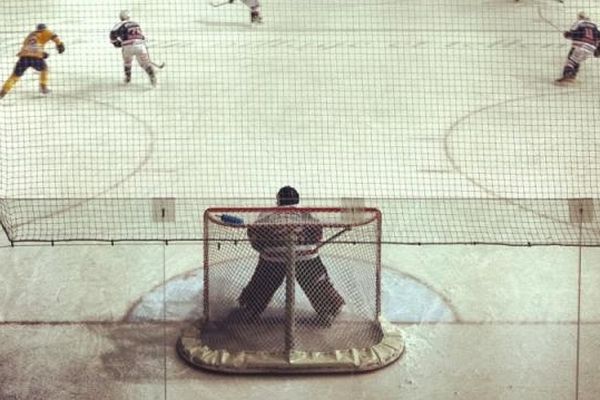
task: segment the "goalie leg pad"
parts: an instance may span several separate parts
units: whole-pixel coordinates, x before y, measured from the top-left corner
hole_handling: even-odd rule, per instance
[[[282,283],[285,277],[285,265],[280,263],[272,263],[260,260],[258,265],[250,281],[243,290],[238,300],[240,305],[245,308],[249,309],[258,314],[262,313],[266,308],[277,290]]]

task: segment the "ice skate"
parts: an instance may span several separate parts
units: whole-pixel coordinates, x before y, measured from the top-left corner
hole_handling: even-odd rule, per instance
[[[575,83],[576,81],[574,77],[573,77],[564,76],[554,81],[554,83],[559,86],[566,86]]]
[[[262,24],[263,20],[262,21],[262,17],[258,11],[252,11],[250,15],[250,19],[252,24]]]
[[[50,93],[51,92],[46,85],[40,85],[40,93],[44,95],[46,95]]]
[[[4,90],[0,90],[0,99],[1,99],[6,96],[7,92]]]

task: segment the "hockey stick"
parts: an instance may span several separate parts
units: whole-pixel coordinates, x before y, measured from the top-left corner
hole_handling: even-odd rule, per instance
[[[538,14],[541,19],[547,24],[554,28],[557,31],[562,33],[563,31],[563,30],[542,14],[542,8],[540,7],[538,7]]]
[[[318,250],[325,245],[332,242],[335,239],[351,229],[351,228],[352,227],[348,226],[344,228],[324,241],[318,244],[315,250]]]
[[[149,61],[150,64],[159,69],[163,69],[165,65],[165,63],[164,62],[160,63],[155,63],[157,62],[152,61],[147,44],[146,47],[146,51],[148,55]]]
[[[223,6],[227,4],[231,4],[233,2],[229,0],[225,0],[227,1],[220,2],[216,2],[210,1],[209,4],[210,5],[215,8]]]

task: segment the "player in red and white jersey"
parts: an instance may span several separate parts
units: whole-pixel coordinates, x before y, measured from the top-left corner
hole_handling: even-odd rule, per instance
[[[129,11],[124,10],[119,13],[120,22],[114,26],[110,33],[110,40],[114,47],[122,48],[122,53],[124,64],[125,77],[124,82],[128,84],[131,80],[131,75],[133,59],[135,58],[140,66],[145,70],[149,77],[152,86],[156,86],[157,82],[155,71],[150,60],[143,32],[139,24],[131,20]]]
[[[574,82],[579,71],[580,66],[586,59],[595,54],[600,38],[600,32],[596,24],[592,22],[586,13],[582,11],[577,14],[577,20],[572,26],[570,30],[563,33],[564,37],[572,41],[572,46],[569,52],[566,63],[563,69],[563,73],[561,78],[556,80],[557,84],[562,85]]]
[[[318,253],[318,246],[322,239],[323,229],[320,223],[309,213],[299,210],[295,212],[284,212],[262,213],[248,229],[248,237],[253,248],[259,252],[259,261],[251,280],[243,290],[239,298],[239,302],[247,317],[255,317],[262,313],[285,278],[287,269],[290,234],[294,233],[294,255],[296,262],[296,278],[318,316],[320,322],[327,327],[339,313],[345,302],[331,282],[326,269]],[[299,194],[293,187],[285,186],[277,193],[277,206],[283,208],[294,208],[299,202]]]

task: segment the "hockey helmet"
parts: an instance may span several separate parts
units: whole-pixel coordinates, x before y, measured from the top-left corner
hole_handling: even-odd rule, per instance
[[[42,31],[46,29],[47,29],[47,25],[44,23],[38,23],[36,26],[36,31]]]
[[[296,189],[290,186],[284,186],[278,191],[277,196],[277,203],[279,206],[299,204],[299,194]]]
[[[123,21],[130,19],[130,12],[127,10],[122,10],[121,12],[120,10],[119,17],[122,22]]]

